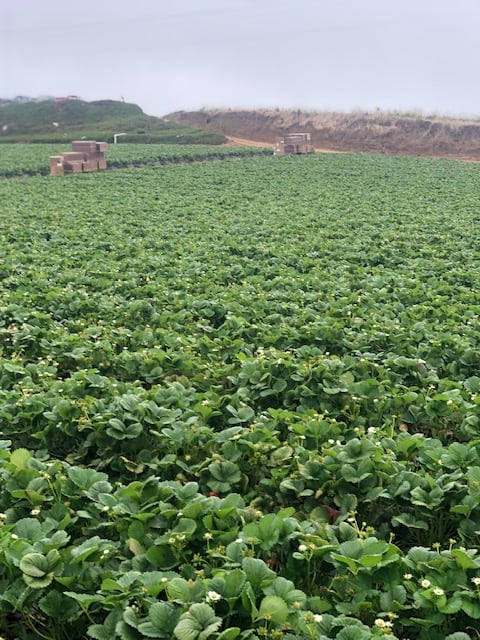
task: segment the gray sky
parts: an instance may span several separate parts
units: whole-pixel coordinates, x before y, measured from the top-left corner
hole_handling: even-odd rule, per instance
[[[87,100],[109,98],[138,103],[148,114],[161,116],[175,110],[208,107],[271,107],[322,110],[417,110],[427,114],[480,115],[479,49],[480,0],[134,0],[0,0],[0,97],[76,94]]]

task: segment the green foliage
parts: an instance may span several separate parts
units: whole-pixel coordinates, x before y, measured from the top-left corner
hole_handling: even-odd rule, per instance
[[[76,176],[61,180],[40,177],[1,181],[0,378],[0,635],[28,640],[177,638],[181,640],[390,638],[473,640],[480,616],[480,432],[477,225],[480,187],[476,167],[453,162],[344,155],[301,158],[253,158]]]
[[[129,144],[110,144],[106,153],[107,165],[109,169],[127,168],[185,163],[264,155],[272,155],[271,148],[223,146],[212,146],[212,142],[207,139],[194,142],[185,137],[180,139],[184,141],[180,145],[178,140],[152,140],[147,144],[139,140],[134,140],[129,135]],[[0,176],[7,177],[48,175],[50,171],[49,160],[50,155],[57,155],[70,149],[71,136],[55,144],[38,143],[34,144],[9,144],[5,142],[1,146],[0,169]],[[91,139],[100,139],[105,140],[106,136],[97,132],[84,137]]]
[[[143,143],[188,144],[220,144],[226,141],[224,136],[144,114],[139,105],[110,100],[103,100],[88,102],[76,100],[50,101],[46,100],[41,102],[13,103],[0,104],[0,122],[2,126],[0,133],[0,143],[51,143],[82,138],[113,142],[113,133],[124,132],[128,134],[122,142]]]

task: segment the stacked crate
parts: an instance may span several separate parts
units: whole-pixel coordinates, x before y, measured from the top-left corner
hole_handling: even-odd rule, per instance
[[[88,141],[81,140],[72,142],[72,151],[64,153],[60,155],[50,157],[50,175],[62,175],[68,173],[74,173],[89,172],[107,169],[106,159],[104,155],[108,144],[104,142]]]
[[[64,175],[63,158],[61,155],[56,155],[58,156],[50,156],[50,174],[53,175]]]
[[[276,139],[274,155],[299,154],[310,153],[312,150],[310,133],[290,133]]]

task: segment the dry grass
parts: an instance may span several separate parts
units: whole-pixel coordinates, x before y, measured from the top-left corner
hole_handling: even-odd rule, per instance
[[[233,139],[265,144],[273,144],[277,136],[290,131],[307,131],[311,133],[313,145],[316,149],[324,151],[363,152],[446,157],[470,160],[480,160],[480,122],[474,120],[456,119],[392,113],[352,113],[264,110],[248,111],[220,109],[192,112],[177,112],[166,117],[179,123],[200,127],[223,134]]]

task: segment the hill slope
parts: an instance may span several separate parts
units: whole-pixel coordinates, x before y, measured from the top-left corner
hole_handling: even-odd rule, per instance
[[[146,115],[138,105],[110,100],[88,102],[80,100],[45,101],[20,103],[10,102],[0,104],[0,142],[57,142],[78,137],[90,138],[111,141],[114,133],[123,132],[127,134],[121,142],[207,143],[218,144],[224,142],[224,137],[206,130],[166,121],[160,118]]]
[[[167,121],[208,129],[225,135],[272,144],[277,136],[290,131],[305,131],[311,133],[313,145],[317,148],[328,150],[450,157],[480,160],[480,122],[473,120],[459,120],[439,118],[425,118],[391,114],[321,113],[298,111],[262,110],[248,111],[219,109],[190,112],[180,111],[164,116]]]

